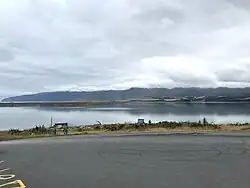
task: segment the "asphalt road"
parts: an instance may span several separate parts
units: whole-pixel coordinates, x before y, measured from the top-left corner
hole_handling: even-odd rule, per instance
[[[20,184],[20,187],[24,187],[23,183],[29,188],[61,188],[65,187],[80,188],[140,188],[209,188],[213,187],[220,188],[250,188],[250,137],[239,135],[224,136],[214,135],[207,136],[201,135],[171,135],[145,136],[84,136],[53,138],[36,140],[0,142],[0,187],[11,187],[10,184],[15,188],[14,184]],[[13,180],[21,180],[16,182]]]

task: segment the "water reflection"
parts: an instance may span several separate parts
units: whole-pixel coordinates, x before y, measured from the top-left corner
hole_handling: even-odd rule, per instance
[[[0,130],[12,128],[28,128],[33,126],[42,124],[49,125],[50,123],[50,118],[53,117],[53,122],[64,121],[73,124],[83,125],[90,124],[94,124],[98,121],[105,123],[121,123],[126,121],[133,122],[137,121],[138,118],[143,118],[147,121],[152,119],[152,122],[163,121],[198,121],[205,117],[206,117],[208,121],[216,123],[243,122],[250,122],[250,104],[238,104],[236,103],[230,104],[175,104],[135,104],[117,105],[86,108],[29,108],[23,108],[19,107],[15,108],[8,107],[0,108],[0,117],[1,121]]]
[[[134,115],[135,114],[141,115],[142,114],[162,114],[185,115],[194,115],[205,114],[210,115],[208,114],[227,115],[234,115],[238,114],[245,115],[250,114],[250,103],[228,103],[222,104],[218,103],[204,104],[171,104],[132,104],[116,105],[99,107],[83,108],[85,107],[73,108],[54,107],[48,108],[44,107],[36,108],[37,110],[44,111],[51,111],[68,112],[72,112],[74,111],[79,112],[94,111],[98,111],[103,113],[118,112],[120,111]]]

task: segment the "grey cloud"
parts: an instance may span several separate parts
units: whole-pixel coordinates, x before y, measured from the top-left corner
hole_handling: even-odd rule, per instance
[[[199,76],[190,74],[185,74],[181,73],[183,74],[178,74],[168,75],[168,78],[172,80],[174,83],[178,83],[184,86],[204,86],[210,87],[215,84],[211,78],[204,75]]]
[[[241,68],[235,69],[231,68],[231,69],[222,70],[216,74],[219,81],[228,82],[237,82],[250,83],[250,69],[242,69],[244,68],[240,69]]]
[[[145,22],[148,23],[153,22],[154,24],[158,23],[159,24],[164,24],[163,20],[165,19],[169,19],[170,23],[169,24],[174,24],[180,23],[184,21],[185,17],[185,16],[182,11],[174,8],[166,7],[158,7],[155,9],[151,9],[147,11],[143,11],[133,16],[132,19],[135,19],[138,23],[139,25],[141,22]],[[169,23],[165,23],[166,24],[167,24]]]
[[[13,96],[17,93],[76,88],[93,89],[118,88],[156,86],[160,87],[185,86],[214,86],[235,80],[239,83],[248,81],[247,71],[243,72],[241,77],[229,78],[230,70],[226,70],[227,63],[233,64],[240,70],[241,63],[236,62],[238,58],[249,57],[250,34],[250,9],[248,0],[206,0],[202,1],[198,0],[189,1],[183,0],[172,1],[152,0],[140,0],[136,1],[128,0],[115,1],[111,0],[104,1],[98,0],[63,0],[59,1],[51,0],[26,0],[16,2],[8,0],[1,0],[0,5],[0,89]],[[176,71],[166,71],[168,66],[174,67],[173,62],[169,61],[162,63],[152,62],[155,66],[159,66],[157,71],[151,65],[141,63],[146,59],[153,59],[158,56],[169,57],[177,60],[180,56],[187,59],[191,57],[198,58],[206,63],[203,68],[210,67],[199,76],[187,68],[180,73]],[[184,63],[192,63],[191,60]],[[162,69],[163,73],[158,72]]]
[[[13,58],[14,60],[14,56],[11,51],[10,51],[6,49],[1,49],[1,46],[0,48],[0,62],[7,62],[12,60]]]
[[[249,10],[250,6],[250,1],[248,0],[227,0],[228,2],[233,4],[234,6],[239,7],[244,9]]]

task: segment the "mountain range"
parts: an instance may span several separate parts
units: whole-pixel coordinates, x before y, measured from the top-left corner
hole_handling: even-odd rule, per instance
[[[231,98],[246,98],[250,97],[250,87],[244,88],[228,88],[224,87],[214,88],[199,88],[193,87],[191,88],[174,88],[170,89],[166,88],[132,88],[124,90],[111,90],[89,91],[67,91],[47,92],[25,95],[18,96],[6,98],[1,101],[5,102],[26,101],[100,101],[121,100],[142,99],[166,99],[171,98],[194,97],[202,97],[200,96],[219,97],[224,96]]]

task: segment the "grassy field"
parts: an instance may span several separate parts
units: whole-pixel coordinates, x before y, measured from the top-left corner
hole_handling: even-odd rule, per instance
[[[156,133],[171,132],[250,132],[250,124],[245,123],[243,124],[214,124],[208,123],[204,118],[203,122],[199,121],[200,122],[165,122],[151,123],[151,122],[140,125],[133,123],[114,124],[96,125],[91,125],[83,127],[77,126],[69,127],[67,136],[74,135],[100,134],[109,133],[120,133],[143,132],[152,132]],[[48,137],[61,136],[65,136],[62,128],[56,130],[56,135],[51,132],[49,128],[41,127],[24,130],[0,131],[0,141],[36,138]]]

